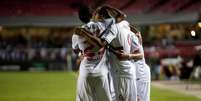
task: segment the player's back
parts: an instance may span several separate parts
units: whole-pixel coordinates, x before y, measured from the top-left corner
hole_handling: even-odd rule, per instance
[[[82,61],[80,65],[80,75],[87,76],[85,75],[90,76],[100,76],[108,72],[107,69],[108,68],[100,68],[104,66],[105,66],[105,58],[103,56],[105,53],[105,49],[103,48],[101,48],[95,45],[93,45],[88,42],[87,43],[87,39],[81,36],[77,36],[77,41],[78,47],[82,52],[83,56],[84,54],[84,59]],[[97,29],[96,23],[92,22],[90,22],[86,24],[82,26],[82,27],[91,32],[94,36],[98,36],[98,33],[97,35],[96,31],[98,28]]]

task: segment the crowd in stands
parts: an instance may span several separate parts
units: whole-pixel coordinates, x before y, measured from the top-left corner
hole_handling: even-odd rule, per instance
[[[71,52],[71,50],[69,48],[71,47],[70,40],[66,39],[67,40],[63,43],[58,44],[55,42],[44,40],[34,40],[30,41],[26,40],[27,39],[22,36],[19,36],[15,37],[4,39],[0,37],[0,58],[1,64],[8,62],[12,64],[12,62],[18,62],[37,61],[55,61],[66,62],[66,57],[69,52]],[[52,40],[55,41],[59,41],[57,40]]]

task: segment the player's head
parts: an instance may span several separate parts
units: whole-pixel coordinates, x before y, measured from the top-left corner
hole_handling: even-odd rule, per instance
[[[112,18],[111,17],[108,11],[106,6],[102,6],[102,7],[97,8],[94,14],[96,20],[100,20],[98,21],[103,20],[108,18]]]
[[[84,23],[88,23],[92,17],[92,13],[90,8],[88,6],[84,5],[83,5],[81,6],[80,6],[78,11],[79,19]]]

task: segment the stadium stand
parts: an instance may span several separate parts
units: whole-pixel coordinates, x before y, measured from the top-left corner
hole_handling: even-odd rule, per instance
[[[201,8],[200,4],[201,6],[201,1],[199,0],[196,1],[198,2],[195,2],[189,6],[187,7],[185,7],[187,8],[182,10],[185,12],[197,12],[201,13]]]
[[[67,38],[58,37],[54,39],[48,38],[50,37],[44,38],[39,37],[32,41],[33,36],[25,36],[30,38],[25,44],[21,44],[16,37],[10,39],[0,38],[0,64],[5,66],[5,63],[16,64],[22,65],[24,71],[28,69],[23,67],[23,63],[28,63],[25,65],[33,66],[32,62],[41,63],[45,65],[49,65],[49,63],[61,63],[66,64],[67,59],[66,57],[71,51],[70,47],[72,31],[56,32],[61,28],[68,28],[70,27],[73,31],[73,26],[81,25],[77,17],[77,7],[82,4],[87,4],[93,8],[95,8],[103,4],[107,4],[118,8],[126,12],[128,16],[127,20],[131,23],[138,26],[141,31],[144,40],[144,44],[145,54],[147,59],[153,61],[152,58],[158,59],[157,62],[161,59],[168,58],[173,58],[181,56],[183,58],[192,59],[197,53],[196,46],[201,45],[201,41],[193,41],[198,40],[201,36],[197,33],[195,39],[190,34],[191,27],[195,32],[200,34],[200,28],[197,28],[196,25],[200,20],[201,6],[201,0],[183,0],[181,3],[181,0],[113,0],[58,0],[36,0],[14,0],[10,1],[6,0],[0,0],[0,36],[3,36],[8,33],[12,33],[4,29],[15,28],[24,28],[27,35],[29,35],[32,31],[28,31],[33,27],[45,27],[49,29],[51,33],[59,33],[57,34],[65,33],[69,35]],[[178,26],[177,23],[181,24],[183,26],[180,31],[169,28],[167,32],[160,32],[162,24],[167,24],[171,27],[173,25]],[[170,36],[174,42],[170,44],[164,44],[162,40]],[[153,28],[160,31],[151,32],[150,30]],[[13,30],[13,33],[20,33],[24,34],[26,33],[18,32]],[[45,66],[48,71],[48,68],[54,66]],[[57,40],[64,41],[57,43]],[[56,27],[58,29],[50,30]],[[64,44],[68,42],[68,45]],[[35,31],[40,29],[35,29]],[[174,37],[175,31],[176,35]],[[150,34],[153,33],[153,36]],[[173,35],[171,36],[171,32]],[[52,36],[51,34],[48,36]],[[149,63],[152,65],[150,61]]]
[[[130,3],[131,0],[124,0],[122,3],[122,0],[107,0],[106,3],[106,4],[111,5],[112,5],[117,8],[121,8],[126,5],[128,4],[126,3]]]
[[[153,12],[155,12],[158,13],[156,12],[163,13],[161,12],[171,13],[175,13],[175,12],[179,10],[177,9],[179,9],[186,4],[187,4],[192,0],[183,0],[182,2],[179,0],[169,0],[168,2],[163,5],[158,5],[157,9]]]
[[[142,13],[146,10],[152,7],[157,4],[160,0],[137,0],[135,1],[130,5],[126,8],[124,10],[128,13],[134,13],[134,14],[138,13]]]

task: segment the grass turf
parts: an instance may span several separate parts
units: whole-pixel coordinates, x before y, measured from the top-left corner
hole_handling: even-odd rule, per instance
[[[75,101],[76,78],[75,73],[70,72],[0,72],[0,101]],[[162,90],[154,87],[152,87],[151,92],[151,101],[201,101],[201,100],[195,97],[174,92],[166,90]]]

